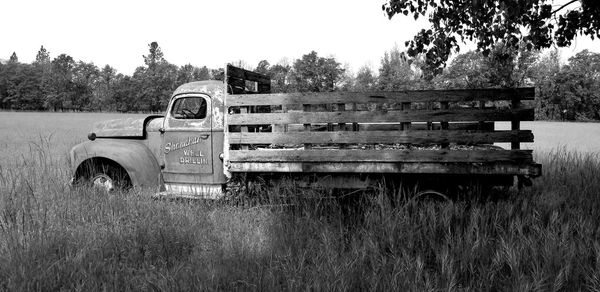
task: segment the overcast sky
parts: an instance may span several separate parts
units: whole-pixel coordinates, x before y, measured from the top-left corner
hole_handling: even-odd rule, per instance
[[[64,52],[75,59],[93,63],[100,67],[108,64],[116,68],[120,73],[131,74],[137,66],[143,65],[142,55],[147,54],[149,42],[157,41],[162,49],[167,60],[177,65],[190,64],[212,68],[222,67],[224,63],[242,60],[254,67],[263,58],[273,64],[286,57],[291,61],[315,49],[322,56],[334,56],[339,62],[349,64],[354,72],[363,65],[369,65],[374,69],[378,68],[383,53],[397,44],[401,47],[420,29],[429,25],[425,20],[415,22],[413,18],[396,16],[389,21],[380,8],[384,1],[376,0],[202,0],[138,1],[114,0],[94,1],[72,0],[7,0],[0,3],[0,59],[7,59],[15,51],[21,62],[31,62],[42,44],[50,53],[52,58]],[[563,57],[567,57],[585,48],[600,52],[600,41],[581,38],[571,48],[563,50]]]

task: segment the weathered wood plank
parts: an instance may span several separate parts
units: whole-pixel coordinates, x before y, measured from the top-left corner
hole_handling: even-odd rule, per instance
[[[491,175],[523,175],[534,177],[541,175],[541,165],[537,164],[519,164],[502,162],[498,163],[412,163],[400,163],[364,162],[354,163],[350,162],[342,163],[280,162],[232,162],[229,167],[229,171],[234,172],[284,172],[288,173],[293,172],[350,173],[400,173],[423,174],[445,174],[468,175],[476,174]]]
[[[353,128],[347,130],[358,131],[360,125],[360,131],[398,131],[398,123],[361,123],[363,124],[353,123]],[[478,122],[451,122],[449,125],[449,130],[475,130],[494,131],[494,122],[485,122],[482,130]],[[286,124],[287,128],[290,132],[299,131],[303,131],[305,127],[301,124]],[[409,129],[412,130],[427,130],[427,125],[424,123],[413,123]],[[311,131],[326,131],[326,124],[311,124]],[[440,123],[433,123],[433,130],[441,130],[441,126]]]
[[[268,133],[244,133],[237,132],[227,133],[230,144],[288,144],[297,145],[305,143],[320,144],[350,144],[361,143],[365,144],[374,143],[391,144],[395,143],[428,144],[454,143],[467,144],[488,144],[496,142],[511,142],[516,140],[522,142],[533,142],[534,137],[531,131],[527,130],[513,131],[497,131],[493,132],[481,131],[462,131],[447,130],[443,131],[370,131],[356,132],[348,131],[326,132],[294,132],[280,133],[276,132]]]
[[[228,123],[232,125],[253,124],[298,124],[321,123],[337,123],[352,122],[363,123],[400,122],[426,122],[434,119],[448,121],[510,121],[514,120],[529,121],[534,119],[534,109],[530,108],[521,108],[517,109],[461,109],[439,110],[423,110],[376,112],[367,111],[353,112],[301,112],[279,113],[243,114],[232,114],[227,116]]]
[[[240,95],[228,95],[228,105],[233,106],[264,105],[299,104],[321,104],[344,103],[387,103],[420,102],[445,101],[451,102],[468,101],[474,101],[482,99],[491,101],[500,100],[512,100],[514,97],[522,100],[533,100],[535,96],[535,88],[528,88],[504,89],[474,89],[440,90],[402,91],[352,92],[330,92],[308,93],[257,94],[252,96]]]
[[[523,163],[532,162],[532,150],[435,150],[313,150],[298,150],[274,149],[272,150],[230,150],[230,162],[442,162],[446,163],[455,162],[487,163],[494,162],[518,162]]]
[[[448,130],[477,130],[494,131],[494,122],[485,122],[482,130],[478,122],[453,122],[448,124]],[[361,130],[366,131],[393,131],[397,130],[397,126],[394,124],[387,124],[369,123],[367,124],[360,124]],[[408,123],[409,125],[408,129],[413,130],[427,130],[427,124],[421,123]],[[440,123],[433,123],[433,130],[441,130],[441,126]]]
[[[240,68],[228,64],[227,67],[226,74],[227,72],[227,77],[231,77],[252,81],[263,83],[269,83],[270,85],[270,79],[268,76]]]

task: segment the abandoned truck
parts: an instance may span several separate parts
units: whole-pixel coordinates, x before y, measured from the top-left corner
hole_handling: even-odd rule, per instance
[[[326,181],[341,187],[360,187],[377,175],[392,175],[399,179],[408,176],[420,178],[446,179],[458,183],[462,178],[477,179],[496,185],[512,185],[541,175],[541,165],[534,162],[531,150],[520,150],[520,142],[533,142],[532,131],[520,129],[520,121],[533,121],[535,111],[522,100],[534,100],[534,88],[502,89],[398,91],[392,92],[270,93],[271,80],[266,76],[228,65],[225,70],[225,81],[200,81],[182,85],[173,93],[164,116],[151,115],[143,119],[114,120],[96,123],[87,141],[76,146],[69,152],[74,181],[92,184],[109,190],[118,187],[138,187],[155,189],[157,194],[199,198],[220,198],[232,174],[242,173],[274,177],[283,174],[313,176],[313,183]],[[510,121],[510,130],[495,130],[495,121]],[[498,148],[494,143],[509,143],[510,149]]]

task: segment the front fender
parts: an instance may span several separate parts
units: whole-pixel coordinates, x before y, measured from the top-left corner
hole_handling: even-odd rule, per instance
[[[155,187],[160,186],[161,182],[160,175],[160,168],[157,159],[143,141],[111,139],[99,139],[92,141],[87,141],[77,145],[70,152],[71,167],[74,175],[79,167],[85,160],[96,158],[106,158],[114,161],[124,168],[127,172],[134,186],[145,187]]]

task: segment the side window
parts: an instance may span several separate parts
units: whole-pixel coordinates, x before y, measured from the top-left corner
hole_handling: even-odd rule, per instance
[[[202,119],[206,118],[207,112],[207,104],[206,100],[202,97],[185,97],[177,99],[173,105],[171,113],[172,117],[176,119]]]

